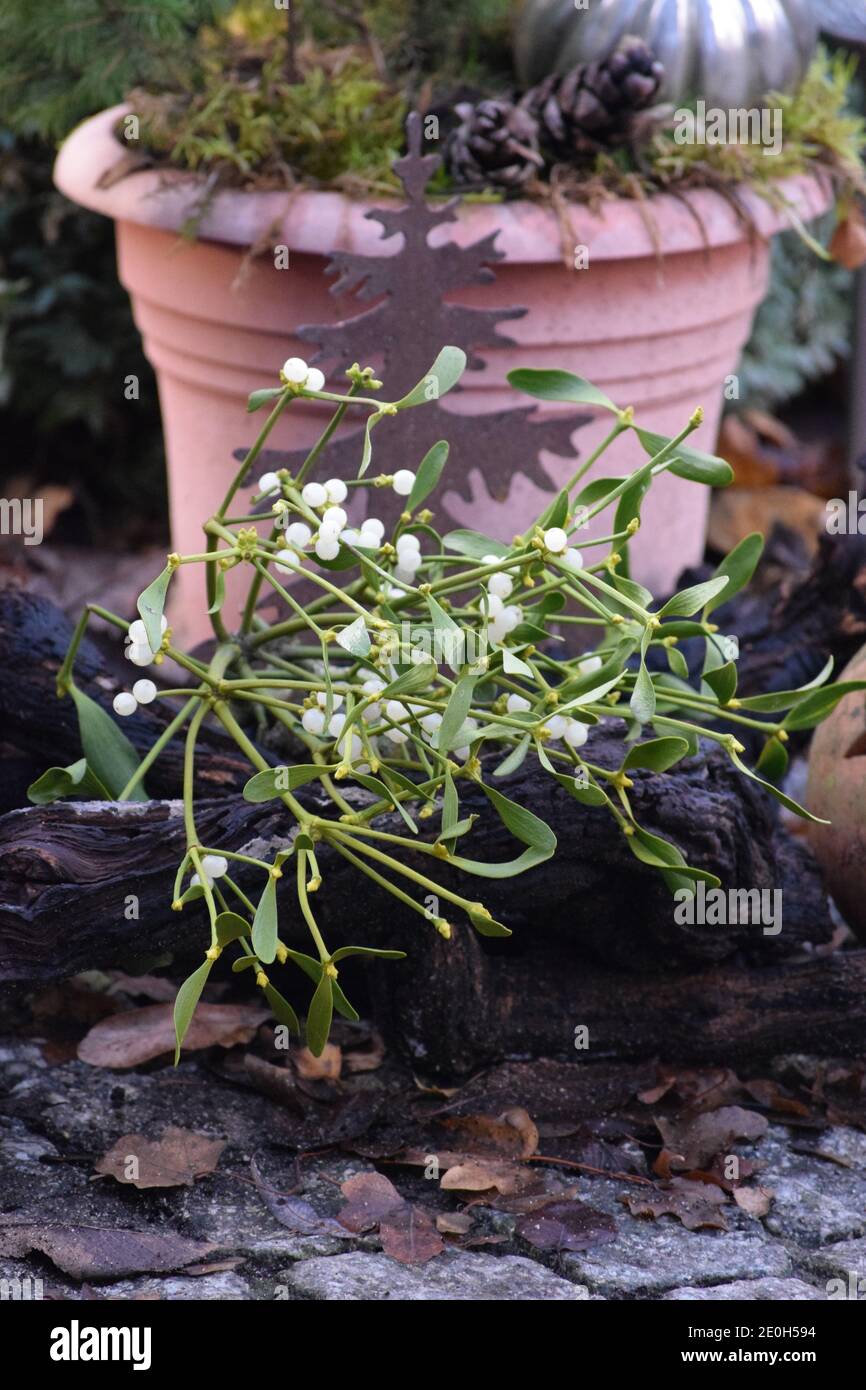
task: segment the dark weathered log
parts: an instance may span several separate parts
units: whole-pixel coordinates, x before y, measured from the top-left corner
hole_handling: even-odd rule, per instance
[[[612,970],[587,957],[587,928],[600,918],[617,931],[598,894],[572,896],[568,884],[580,875],[583,861],[566,855],[560,885],[547,865],[526,876],[527,900],[519,915],[536,919],[518,926],[505,898],[519,894],[515,881],[488,897],[498,914],[518,927],[511,941],[489,943],[457,920],[449,943],[356,877],[343,863],[323,855],[322,919],[330,940],[401,946],[409,957],[396,965],[346,968],[343,981],[355,1002],[368,1006],[389,1040],[429,1074],[460,1076],[503,1057],[533,1055],[592,1059],[659,1056],[696,1063],[760,1059],[791,1048],[855,1055],[866,1049],[866,952],[847,952],[802,963],[748,967],[737,961],[649,976]],[[178,915],[169,911],[171,869],[183,842],[178,803],[123,807],[83,803],[13,813],[0,820],[0,980],[43,984],[82,969],[167,950],[182,955],[201,951],[207,936],[200,904]],[[232,800],[199,804],[198,821],[203,840],[240,845],[257,835],[272,846],[286,831],[280,813]],[[652,914],[659,887],[630,867],[632,912]],[[282,931],[290,939],[301,940],[304,929],[286,889],[281,904]],[[288,970],[279,976],[286,993],[303,1009],[308,997],[306,982]],[[575,1052],[575,1029],[588,1028],[588,1051]],[[134,894],[138,917],[127,914]]]
[[[555,788],[539,768],[504,782],[503,789],[551,823],[560,843],[556,857],[517,879],[478,880],[416,853],[409,861],[429,877],[487,905],[516,935],[486,951],[526,957],[528,986],[532,955],[540,942],[629,970],[663,971],[724,958],[741,949],[755,958],[777,957],[803,941],[828,941],[832,930],[819,875],[807,850],[782,831],[761,791],[734,772],[723,755],[696,758],[669,774],[636,773],[633,803],[642,824],[677,843],[690,861],[715,871],[727,887],[782,891],[783,929],[773,936],[750,924],[687,926],[676,921],[674,901],[656,872],[638,862],[605,811],[585,808]],[[180,803],[153,802],[146,804],[64,803],[10,813],[0,820],[0,981],[48,980],[116,960],[121,952],[155,953],[200,938],[201,903],[179,915],[170,911],[174,871],[185,847]],[[435,933],[338,856],[322,853],[324,883],[316,907],[331,935],[350,929],[357,941],[388,931],[423,952]],[[249,805],[232,795],[197,803],[196,817],[202,844],[238,850],[256,838],[269,850],[289,833],[292,823],[281,807]],[[493,860],[512,858],[515,844],[476,785],[460,782],[464,814],[475,810],[481,818],[472,833],[473,855]],[[592,757],[613,766],[620,746],[599,728],[591,734]],[[293,888],[281,888],[285,921],[294,921]],[[244,869],[240,880],[256,892],[261,881]],[[403,824],[395,819],[382,824],[399,832]],[[357,788],[345,794],[366,798]]]
[[[659,1057],[691,1064],[754,1064],[791,1050],[862,1057],[866,1051],[866,950],[843,952],[805,962],[750,968],[727,962],[695,974],[658,977],[626,975],[581,962],[573,952],[543,948],[489,957],[465,931],[452,944],[439,942],[401,964],[407,971],[397,991],[392,978],[370,973],[374,1013],[379,1027],[404,1050],[425,1075],[459,1077],[504,1057],[549,1057],[591,1062],[612,1059]]]

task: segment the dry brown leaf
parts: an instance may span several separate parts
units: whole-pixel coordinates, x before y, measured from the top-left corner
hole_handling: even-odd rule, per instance
[[[666,1161],[669,1168],[684,1169],[709,1169],[717,1155],[729,1153],[732,1145],[737,1141],[754,1142],[767,1134],[768,1122],[764,1116],[737,1106],[725,1106],[715,1110],[707,1111],[697,1115],[674,1119],[656,1116],[655,1123],[669,1152]]]
[[[520,1135],[522,1146],[521,1156],[526,1159],[537,1153],[539,1145],[539,1130],[527,1111],[521,1107],[514,1107],[504,1112],[499,1118]]]
[[[374,1172],[355,1175],[341,1185],[341,1190],[347,1199],[347,1205],[337,1214],[337,1219],[342,1226],[356,1234],[371,1230],[391,1213],[400,1210],[406,1205],[405,1200],[393,1185],[384,1175]]]
[[[734,1199],[738,1206],[749,1215],[756,1219],[762,1218],[768,1214],[774,1193],[772,1190],[758,1186],[756,1187],[736,1187],[733,1193]]]
[[[612,1217],[578,1201],[551,1201],[537,1211],[521,1216],[516,1225],[517,1234],[538,1249],[548,1251],[558,1250],[581,1251],[616,1240],[617,1228]]]
[[[467,1213],[457,1212],[439,1213],[436,1218],[436,1226],[438,1231],[443,1234],[464,1235],[468,1233],[474,1224],[472,1216]]]
[[[128,1009],[96,1024],[77,1045],[80,1061],[107,1068],[127,1068],[174,1051],[175,1044],[174,1023],[171,1004],[153,1004],[144,1009]],[[194,1052],[206,1047],[235,1047],[236,1042],[249,1042],[259,1026],[271,1013],[252,1004],[199,1004],[182,1044],[185,1051]]]
[[[757,1079],[744,1083],[744,1089],[760,1105],[772,1111],[806,1117],[811,1113],[809,1107],[787,1094],[776,1081]]]
[[[838,223],[832,237],[829,249],[831,257],[849,271],[857,271],[866,261],[866,224],[860,207],[852,202],[846,217]]]
[[[107,1068],[130,1068],[174,1051],[175,1037],[172,1005],[156,1004],[116,1014],[96,1024],[79,1043],[78,1058],[92,1065]],[[217,1045],[225,1048],[250,1041],[259,1025],[271,1016],[269,1011],[252,1004],[227,1005],[199,1003],[184,1041],[185,1051],[199,1050]]]
[[[200,1263],[219,1248],[211,1243],[193,1241],[171,1233],[142,1232],[121,1228],[94,1228],[79,1226],[22,1224],[0,1227],[0,1254],[9,1258],[23,1258],[32,1250],[40,1251],[61,1271],[77,1280],[119,1278],[146,1272],[168,1272],[181,1269],[192,1263]]]
[[[538,1130],[527,1111],[520,1107],[515,1107],[498,1117],[482,1114],[474,1114],[447,1118],[441,1124],[457,1139],[467,1153],[493,1154],[509,1157],[528,1158],[537,1152],[539,1140]]]
[[[339,1079],[342,1069],[342,1049],[333,1043],[326,1043],[320,1056],[316,1057],[305,1046],[292,1054],[292,1061],[298,1076],[305,1080],[316,1081],[335,1081]]]
[[[536,1177],[530,1168],[506,1161],[495,1162],[479,1158],[468,1160],[448,1169],[441,1178],[440,1187],[445,1190],[484,1192],[495,1190],[505,1195],[515,1194],[536,1182]]]
[[[140,1189],[192,1185],[197,1178],[214,1172],[227,1140],[214,1138],[176,1127],[168,1127],[160,1140],[155,1141],[138,1134],[123,1135],[94,1167],[97,1175],[114,1177],[118,1181]]]
[[[633,1216],[645,1219],[657,1219],[664,1215],[674,1216],[689,1230],[708,1228],[727,1231],[728,1225],[719,1207],[726,1202],[726,1195],[717,1188],[701,1183],[691,1183],[679,1177],[657,1188],[654,1194],[627,1194],[619,1199],[626,1205]]]
[[[243,1070],[257,1090],[279,1105],[287,1105],[304,1113],[304,1107],[300,1098],[294,1072],[290,1068],[265,1061],[251,1052],[246,1052],[243,1058]]]
[[[363,1173],[349,1179],[340,1186],[348,1201],[336,1218],[348,1231],[359,1234],[378,1226],[383,1251],[394,1259],[409,1265],[423,1264],[443,1251],[444,1244],[431,1216],[421,1208],[407,1202],[385,1176],[378,1173]]]
[[[415,1265],[422,1264],[443,1252],[445,1245],[430,1215],[418,1206],[404,1202],[401,1208],[393,1208],[379,1223],[379,1236],[384,1253],[404,1264]]]
[[[678,1072],[661,1074],[657,1086],[639,1093],[637,1098],[646,1104],[651,1105],[673,1092],[684,1105],[692,1109],[706,1109],[717,1108],[741,1095],[742,1087],[736,1074],[728,1068],[700,1069],[684,1069]]]

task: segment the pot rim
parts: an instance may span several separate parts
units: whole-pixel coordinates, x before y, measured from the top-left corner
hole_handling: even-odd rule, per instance
[[[217,193],[198,224],[199,239],[248,248],[260,244],[285,244],[291,251],[321,255],[343,250],[366,255],[397,254],[401,241],[393,235],[393,250],[383,245],[383,228],[368,215],[377,208],[397,206],[397,199],[360,200],[336,191],[302,189],[290,192],[227,189]],[[132,110],[125,102],[90,117],[73,130],[61,146],[54,167],[54,184],[71,200],[114,219],[175,233],[195,215],[205,182],[203,174],[142,169],[104,187],[101,182],[121,158],[124,148],[113,132],[118,119]],[[648,225],[644,206],[634,199],[613,198],[596,214],[583,205],[572,204],[569,211],[576,244],[589,248],[590,262],[672,255],[728,246],[747,240],[750,233],[727,198],[711,189],[692,189],[686,195],[654,194],[650,200],[655,229]],[[459,203],[450,220],[431,232],[431,246],[452,242],[465,246],[498,232],[497,248],[510,263],[563,263],[563,231],[555,212],[527,199],[495,204]],[[832,180],[819,171],[778,181],[777,188],[799,218],[805,222],[827,210],[833,199]],[[737,186],[736,198],[753,218],[759,237],[766,239],[791,224],[787,216],[748,186]]]

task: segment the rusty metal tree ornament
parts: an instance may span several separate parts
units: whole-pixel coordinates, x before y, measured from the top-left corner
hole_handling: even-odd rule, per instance
[[[331,257],[327,273],[338,276],[330,291],[335,295],[354,294],[359,302],[378,300],[374,307],[335,324],[301,327],[297,336],[320,347],[311,360],[334,376],[358,361],[362,366],[379,362],[391,399],[409,391],[425,376],[444,343],[462,347],[467,353],[469,372],[485,366],[479,349],[512,346],[514,341],[499,331],[499,323],[525,316],[525,308],[483,309],[444,302],[445,296],[465,285],[490,283],[495,277],[488,264],[503,259],[494,233],[465,248],[450,242],[434,247],[429,244],[432,229],[456,220],[457,199],[430,208],[424,195],[429,179],[441,162],[439,154],[421,155],[421,117],[413,112],[408,121],[409,153],[393,165],[405,189],[406,205],[370,211],[367,216],[383,225],[383,241],[400,234],[405,242],[397,254],[370,257],[341,251]],[[546,492],[554,489],[538,458],[542,449],[568,459],[576,457],[571,435],[591,417],[581,414],[538,420],[536,406],[518,407],[480,415],[459,414],[433,401],[424,411],[403,411],[376,440],[372,472],[385,474],[416,465],[439,439],[448,439],[451,450],[446,486],[471,502],[469,470],[478,470],[492,499],[505,500],[515,477],[525,475]],[[348,479],[357,474],[361,431],[340,437],[329,446],[330,472]],[[284,467],[296,473],[306,452],[269,451],[259,460],[269,470]],[[401,501],[387,488],[375,500],[376,512],[386,518]]]

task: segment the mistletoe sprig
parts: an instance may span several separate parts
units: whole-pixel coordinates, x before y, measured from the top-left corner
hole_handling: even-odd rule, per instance
[[[205,547],[198,555],[169,554],[164,571],[142,592],[133,624],[92,603],[81,617],[57,680],[77,708],[84,757],[69,768],[51,768],[29,790],[37,804],[70,794],[143,801],[146,773],[173,738],[185,736],[183,801],[186,848],[176,874],[172,904],[177,911],[203,900],[211,928],[205,960],[181,987],[174,1007],[178,1052],[209,974],[224,951],[232,949],[234,971],[249,970],[279,1021],[300,1032],[295,1012],[270,978],[275,967],[300,969],[314,986],[306,1021],[306,1044],[318,1055],[328,1039],[334,1009],[351,1019],[358,1017],[338,984],[340,962],[353,954],[394,959],[405,953],[357,946],[328,949],[312,904],[329,886],[319,856],[325,846],[450,939],[456,917],[487,937],[510,935],[479,900],[444,887],[434,877],[437,860],[481,880],[518,875],[553,856],[557,840],[547,823],[498,789],[495,783],[533,759],[565,793],[588,808],[604,808],[638,860],[659,870],[672,891],[719,881],[637,822],[629,797],[635,768],[668,770],[709,739],[725,750],[734,765],[798,815],[813,819],[777,786],[786,769],[788,733],[815,726],[857,682],[828,684],[832,664],[799,690],[739,698],[736,661],[711,617],[716,607],[747,585],[761,553],[761,537],[749,536],[721,563],[715,575],[656,606],[650,591],[629,576],[628,551],[648,488],[665,471],[709,486],[731,481],[727,464],[686,444],[701,420],[699,410],[672,441],[645,430],[591,384],[565,371],[513,371],[510,384],[537,398],[595,407],[611,414],[611,431],[540,517],[508,545],[466,529],[440,535],[425,504],[446,467],[448,444],[438,442],[414,470],[370,476],[373,429],[388,418],[442,396],[458,382],[467,361],[459,348],[445,347],[421,382],[399,401],[382,402],[372,370],[353,366],[346,395],[327,392],[321,372],[295,357],[284,363],[278,386],[253,393],[248,410],[271,410],[217,512],[204,523]],[[195,820],[195,745],[205,720],[223,726],[252,766],[243,796],[251,803],[283,803],[286,837],[272,861],[202,843]],[[187,686],[163,690],[145,676],[113,699],[118,717],[156,699],[167,701],[173,717],[142,759],[108,713],[74,684],[74,657],[94,613],[124,632],[127,658],[139,668],[170,658],[191,677]],[[230,514],[277,419],[301,397],[321,402],[333,415],[295,477],[284,471],[262,475],[244,514]],[[203,566],[216,650],[207,664],[178,649],[163,612],[174,572],[188,564]],[[461,787],[474,782],[521,848],[507,863],[473,859],[463,849],[477,817],[461,813]],[[357,478],[327,478],[327,445],[350,407],[368,413]],[[647,459],[628,475],[582,480],[611,442],[631,431]],[[309,955],[289,944],[280,929],[276,883],[293,877],[299,911],[312,942]],[[377,489],[391,487],[406,503],[390,535],[371,512],[353,525],[347,510],[360,490],[374,508]],[[297,761],[274,768],[257,747],[252,733],[273,722],[284,727],[298,750]],[[608,721],[622,736],[622,760],[613,771],[592,761],[589,730]],[[250,581],[239,627],[230,631],[223,618],[226,572],[242,566]],[[594,638],[586,656],[567,657],[557,651],[567,624]],[[703,674],[694,682],[677,643],[696,636],[704,641]],[[755,768],[746,765],[737,732],[757,729],[766,740]],[[268,624],[258,610],[265,585],[282,598],[289,615]],[[239,862],[260,870],[263,885],[256,901],[231,876]],[[609,534],[576,544],[588,522],[607,511]],[[318,593],[301,604],[292,588],[301,575]],[[663,651],[668,670],[651,670],[646,660],[654,647]],[[318,783],[315,810],[295,793]],[[449,915],[434,915],[424,904],[432,894]],[[418,824],[432,819],[437,834],[422,838]],[[413,867],[421,855],[432,873]]]

